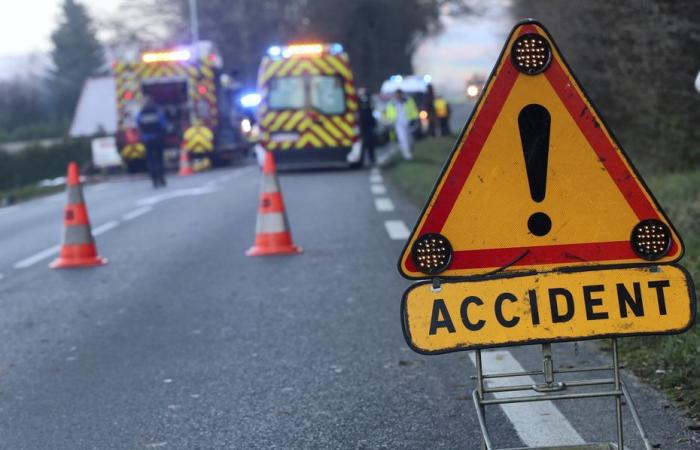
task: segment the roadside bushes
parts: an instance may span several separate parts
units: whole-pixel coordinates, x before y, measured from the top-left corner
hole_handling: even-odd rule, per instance
[[[21,151],[10,153],[0,150],[0,191],[12,190],[34,184],[43,179],[56,177],[65,175],[68,162],[75,161],[81,166],[91,160],[91,152],[90,141],[86,139],[65,139],[60,142],[51,146],[43,147],[38,145],[29,147]]]

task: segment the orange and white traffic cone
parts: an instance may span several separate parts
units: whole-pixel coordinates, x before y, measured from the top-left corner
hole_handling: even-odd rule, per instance
[[[271,152],[266,152],[262,172],[262,181],[256,228],[255,244],[246,252],[246,256],[256,256],[280,254],[292,254],[301,253],[302,249],[293,243],[286,214],[283,198],[278,183],[274,158]]]
[[[86,207],[84,202],[78,167],[75,162],[71,162],[68,167],[67,180],[67,189],[68,199],[64,211],[64,228],[60,253],[58,258],[49,265],[50,268],[69,268],[101,265],[107,263],[106,259],[98,256],[92,232]]]
[[[193,171],[190,162],[189,154],[187,150],[182,146],[179,159],[179,170],[178,175],[183,176],[192,175]]]

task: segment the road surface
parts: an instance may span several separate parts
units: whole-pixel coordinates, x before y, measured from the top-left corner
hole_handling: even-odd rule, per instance
[[[399,318],[399,299],[409,283],[397,274],[396,259],[418,212],[377,170],[284,173],[280,177],[294,239],[305,251],[299,256],[250,258],[243,253],[253,243],[259,181],[258,169],[248,165],[181,178],[171,176],[168,188],[154,191],[145,179],[116,181],[88,187],[85,192],[100,253],[110,259],[107,266],[69,271],[48,270],[60,232],[64,196],[59,194],[0,210],[0,449],[23,449],[478,449],[478,426],[470,397],[474,367],[469,352],[427,357],[414,354],[403,341]],[[612,400],[492,408],[487,417],[498,448],[614,440]],[[697,449],[700,443],[679,410],[626,374],[652,441],[667,449]],[[519,347],[486,354],[490,370],[539,369],[538,347]],[[562,367],[601,363],[605,356],[589,343],[555,345],[555,364]],[[629,445],[640,450],[627,413]]]

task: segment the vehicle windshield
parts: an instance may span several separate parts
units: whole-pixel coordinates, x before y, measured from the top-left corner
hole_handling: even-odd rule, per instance
[[[269,84],[268,104],[271,109],[301,109],[308,106],[317,110],[324,114],[341,114],[345,112],[345,94],[342,80],[339,76],[325,75],[315,75],[306,77],[297,76],[273,78]],[[306,93],[308,91],[308,99]]]
[[[310,85],[311,106],[326,114],[342,114],[345,110],[345,96],[341,78],[336,76],[312,76],[309,81]]]
[[[270,83],[268,98],[268,104],[271,109],[302,109],[305,105],[305,90],[303,77],[298,76],[296,77],[283,77],[273,78]]]

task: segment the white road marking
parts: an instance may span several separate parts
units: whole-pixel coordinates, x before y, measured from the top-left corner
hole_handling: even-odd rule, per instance
[[[0,280],[4,279],[4,274],[0,273]]]
[[[390,198],[384,197],[376,197],[374,200],[376,209],[381,212],[387,212],[394,211],[394,205]]]
[[[165,193],[139,199],[136,203],[139,205],[154,205],[163,201],[186,196],[192,196],[203,195],[216,192],[216,188],[214,184],[210,182],[200,187],[180,189],[176,189]]]
[[[370,184],[371,191],[373,194],[378,195],[382,195],[386,194],[386,187],[382,184],[372,184],[371,186]]]
[[[117,221],[111,221],[94,228],[93,228],[92,232],[93,236],[97,236],[102,234],[117,227],[120,223]]]
[[[578,445],[586,443],[557,407],[550,401],[541,401],[539,402],[502,404],[501,408],[512,424],[517,434],[526,446],[539,448],[544,447],[567,445]],[[482,352],[482,362],[485,373],[521,372],[523,368],[510,352],[505,350]],[[533,391],[513,391],[515,392],[495,393],[495,398],[514,397],[533,395]],[[490,387],[513,385],[506,379],[492,379],[487,382]],[[536,384],[536,381],[531,377],[517,377],[517,384]],[[469,352],[470,358],[475,365],[475,352]]]
[[[376,167],[372,167],[370,171],[370,174],[373,175],[379,175],[381,174],[380,169]]]
[[[409,230],[405,223],[401,220],[386,220],[384,223],[386,229],[389,236],[392,240],[404,240],[408,238],[410,234]]]
[[[16,269],[22,269],[27,268],[58,253],[60,249],[60,245],[56,245],[51,247],[37,253],[14,264],[13,267]]]
[[[121,218],[125,221],[129,221],[141,216],[153,210],[154,209],[150,206],[145,206],[141,207],[126,213]]]
[[[376,183],[381,184],[383,181],[383,176],[382,178],[381,174],[372,174],[370,177],[370,182],[372,183]]]

